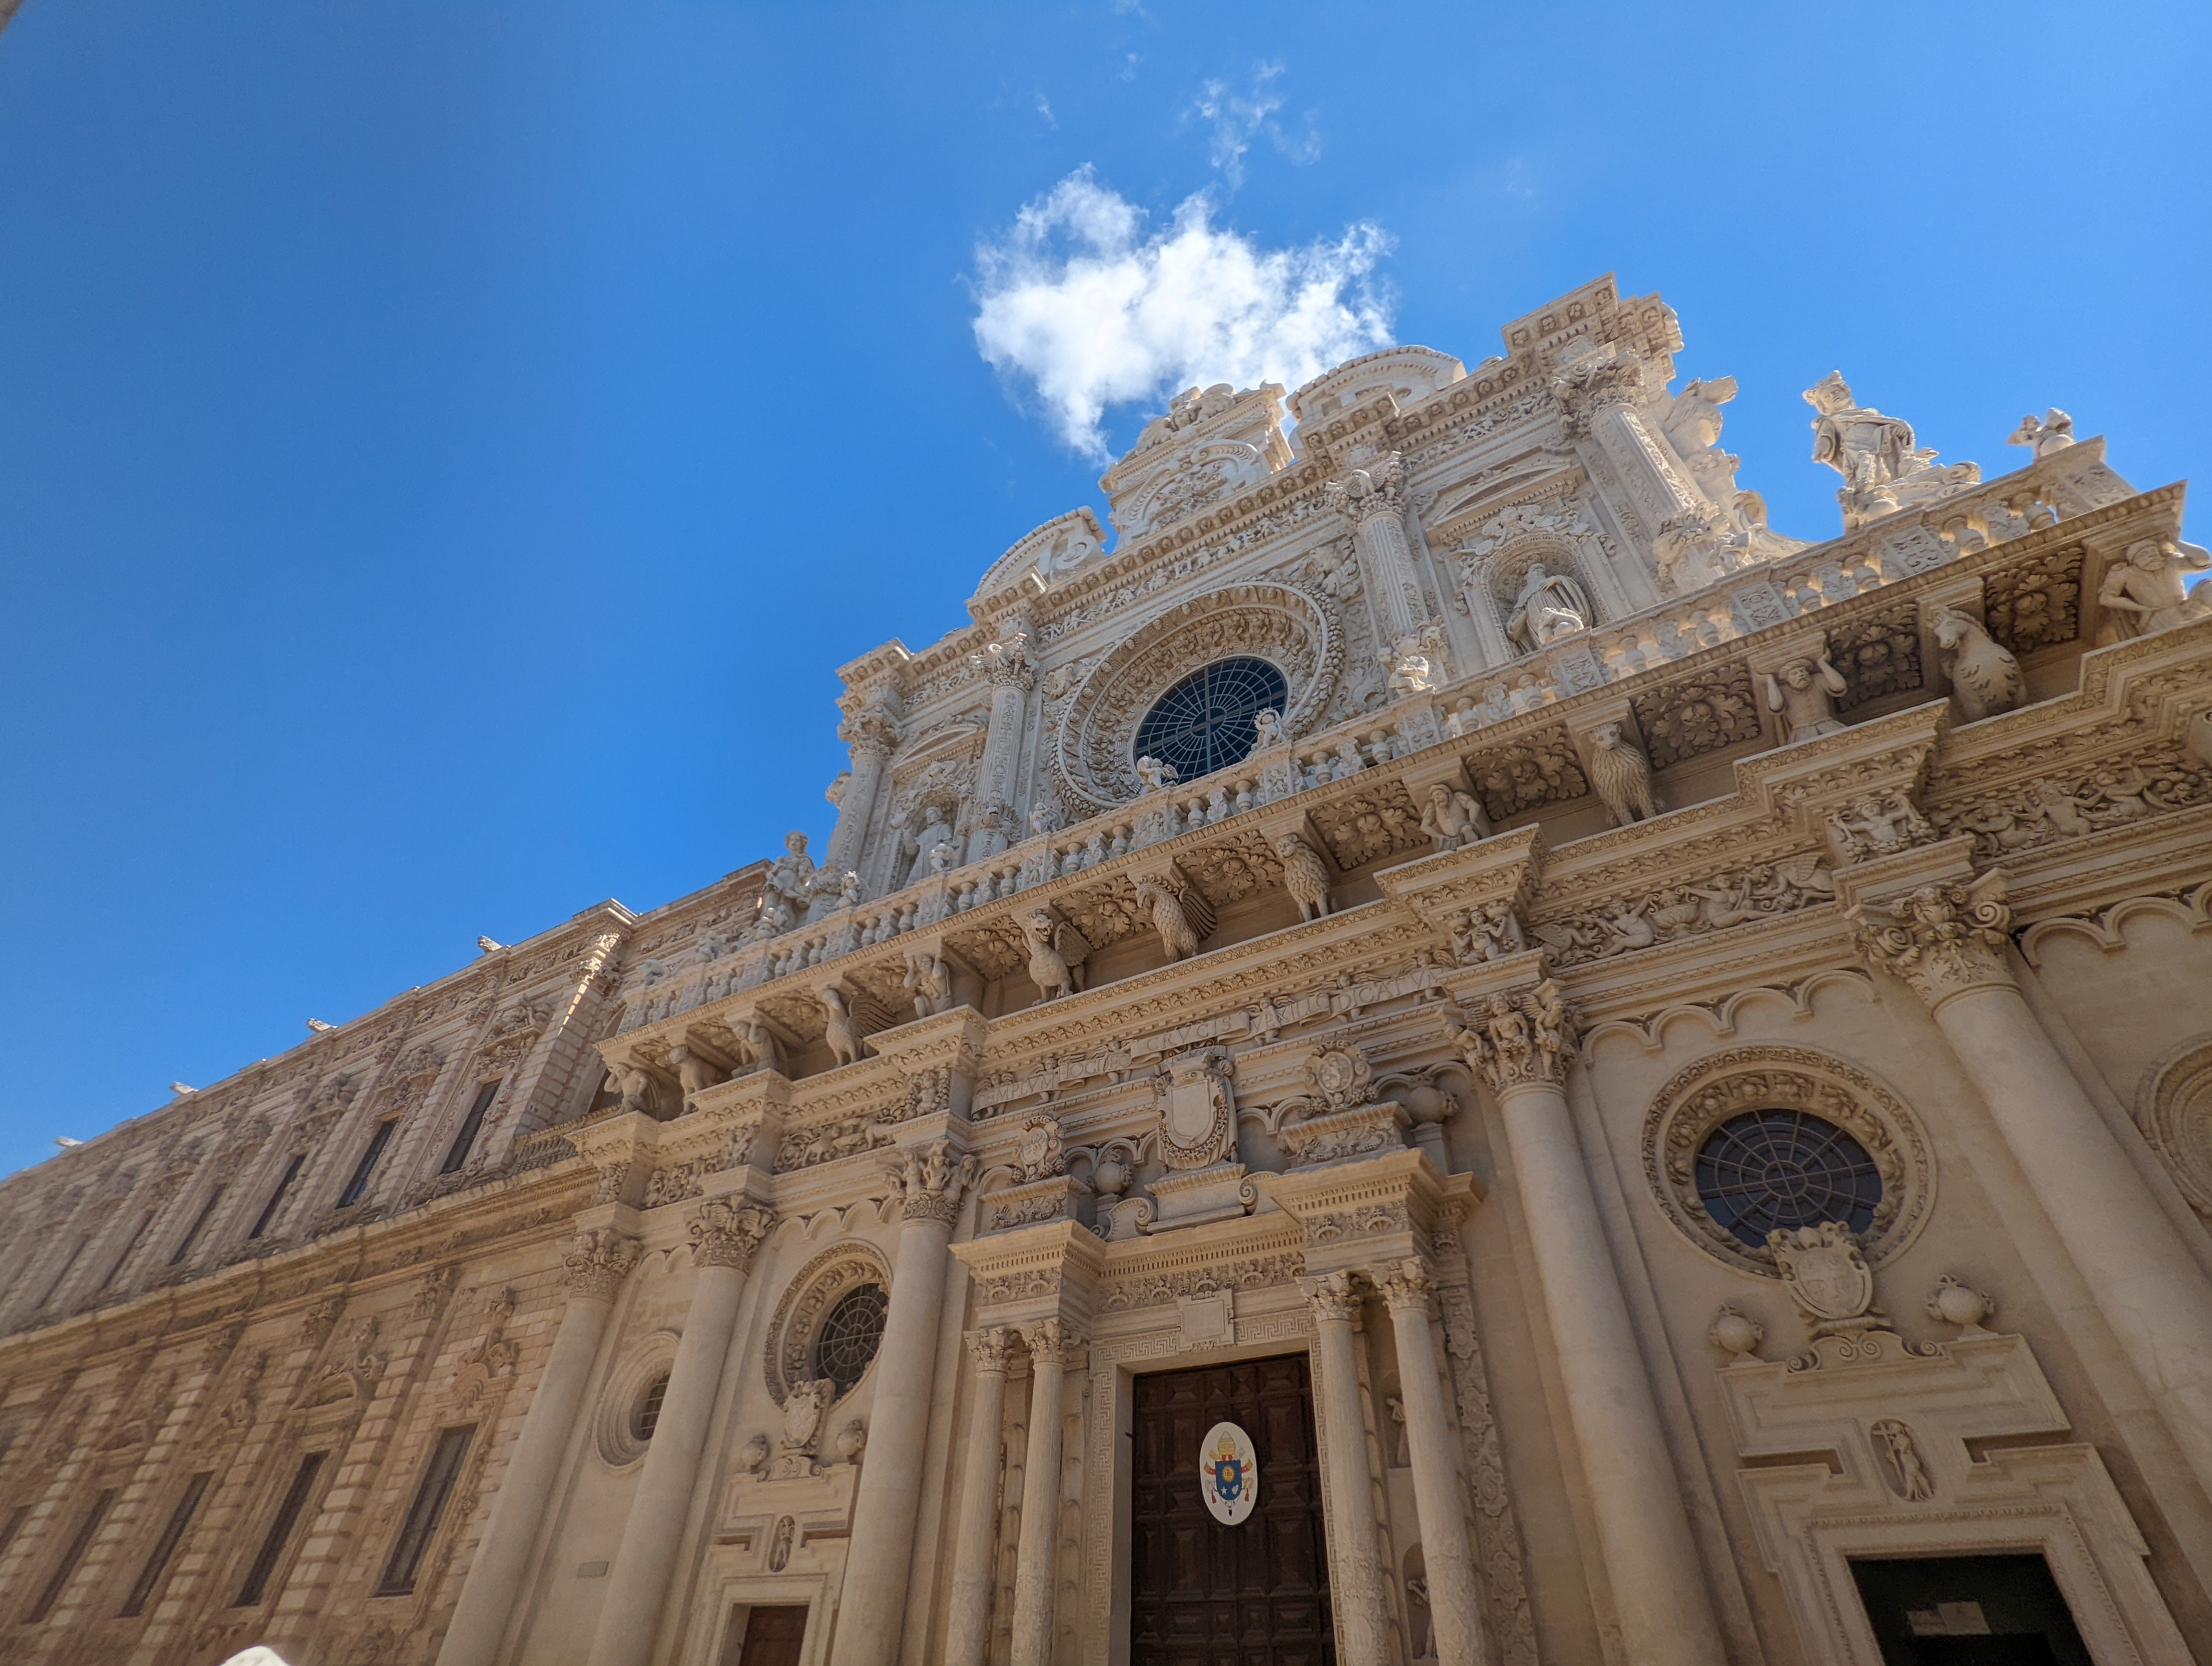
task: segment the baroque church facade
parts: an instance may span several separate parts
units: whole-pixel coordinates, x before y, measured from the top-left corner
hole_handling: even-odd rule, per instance
[[[1682,379],[1674,313],[1601,278],[1514,322],[1480,365],[1405,346],[1355,359],[1299,389],[1194,389],[1103,478],[1114,536],[1085,508],[1036,528],[987,569],[962,629],[919,652],[893,641],[845,666],[835,830],[642,916],[606,902],[0,1184],[0,1655],[28,1666],[199,1666],[265,1643],[298,1666],[1814,1666],[2015,1657],[2183,1666],[2212,1641],[2212,605],[2190,596],[2179,485],[2137,491],[2059,411],[2021,425],[2021,465],[1985,481],[1832,375],[1806,393],[1842,524],[1811,543],[1777,532],[1719,441],[1733,380]]]

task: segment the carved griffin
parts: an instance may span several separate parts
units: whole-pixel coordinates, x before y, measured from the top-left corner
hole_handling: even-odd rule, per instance
[[[1036,909],[1024,917],[1021,927],[1029,943],[1028,973],[1044,1000],[1049,1000],[1081,990],[1083,964],[1091,952],[1091,945],[1072,924],[1058,920],[1047,910]]]

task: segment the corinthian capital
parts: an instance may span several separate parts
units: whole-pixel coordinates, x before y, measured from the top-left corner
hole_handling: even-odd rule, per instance
[[[701,1268],[714,1266],[732,1268],[741,1272],[748,1269],[757,1249],[775,1224],[775,1217],[769,1211],[749,1205],[737,1205],[722,1199],[704,1202],[695,1213],[689,1228],[695,1264]]]
[[[1588,344],[1577,356],[1561,361],[1551,380],[1552,392],[1570,418],[1571,426],[1585,426],[1596,411],[1627,408],[1641,395],[1645,362],[1632,346],[1617,344]]]
[[[1383,453],[1364,467],[1350,470],[1342,479],[1326,483],[1323,495],[1329,506],[1357,526],[1382,514],[1402,514],[1406,497],[1406,476],[1399,453]]]
[[[949,1141],[937,1141],[908,1147],[901,1163],[887,1170],[903,1202],[903,1217],[909,1223],[926,1220],[950,1225],[957,1218],[964,1189],[973,1180],[976,1164],[973,1156],[956,1156]]]
[[[1297,1281],[1318,1322],[1357,1322],[1364,1297],[1359,1275],[1346,1270],[1323,1275],[1302,1278]]]
[[[1425,1263],[1418,1257],[1409,1257],[1375,1279],[1375,1282],[1394,1318],[1414,1313],[1425,1319],[1431,1314],[1435,1285]]]
[[[1025,1339],[1033,1363],[1053,1363],[1069,1368],[1079,1364],[1086,1340],[1067,1322],[1056,1318],[1039,1321],[1027,1327]]]
[[[900,738],[897,722],[884,712],[866,708],[841,724],[838,736],[847,742],[856,762],[865,755],[879,763],[887,760],[896,749]]]
[[[1576,1047],[1575,1024],[1554,982],[1548,979],[1516,994],[1495,992],[1471,1025],[1452,1026],[1448,1033],[1470,1067],[1498,1093],[1519,1085],[1563,1083]]]
[[[979,1372],[1003,1375],[1007,1371],[1014,1332],[1007,1327],[988,1327],[969,1334],[968,1340],[975,1367]]]
[[[609,1298],[641,1256],[641,1244],[635,1238],[605,1227],[586,1229],[578,1234],[574,1248],[564,1257],[572,1296]]]
[[[2004,955],[2011,915],[2005,897],[2005,878],[1995,871],[1969,884],[1933,882],[1885,904],[1863,901],[1850,911],[1860,945],[1869,963],[1905,981],[1933,1009],[1951,996],[1975,988],[2010,984],[2013,977]]]

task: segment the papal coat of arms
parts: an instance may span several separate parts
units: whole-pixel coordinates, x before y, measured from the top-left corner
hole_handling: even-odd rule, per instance
[[[1769,1233],[1768,1246],[1784,1278],[1785,1288],[1813,1323],[1814,1336],[1875,1328],[1882,1317],[1872,1306],[1875,1281],[1854,1234],[1844,1223],[1829,1221],[1799,1229],[1778,1229]]]
[[[1206,1507],[1218,1521],[1231,1526],[1243,1522],[1256,1505],[1259,1480],[1256,1456],[1247,1432],[1233,1422],[1223,1421],[1210,1428],[1200,1445],[1200,1460],[1201,1490]]]

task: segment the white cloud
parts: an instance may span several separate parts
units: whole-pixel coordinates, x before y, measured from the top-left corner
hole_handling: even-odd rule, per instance
[[[1337,363],[1390,341],[1391,313],[1373,276],[1392,239],[1371,222],[1352,224],[1340,240],[1275,250],[1212,222],[1212,204],[1202,192],[1181,204],[1168,227],[1149,229],[1146,212],[1098,181],[1087,166],[1024,207],[1002,238],[979,246],[975,337],[981,355],[1003,374],[1028,386],[1062,440],[1095,461],[1109,456],[1101,421],[1109,407],[1164,398],[1186,386],[1275,380],[1292,388]]]
[[[1273,84],[1284,72],[1281,63],[1257,64],[1249,93],[1238,93],[1224,80],[1205,81],[1193,112],[1211,126],[1210,161],[1234,190],[1243,183],[1243,158],[1255,137],[1264,133],[1278,151],[1295,164],[1304,165],[1319,158],[1322,141],[1310,122],[1303,137],[1292,139],[1274,119],[1285,101]]]

